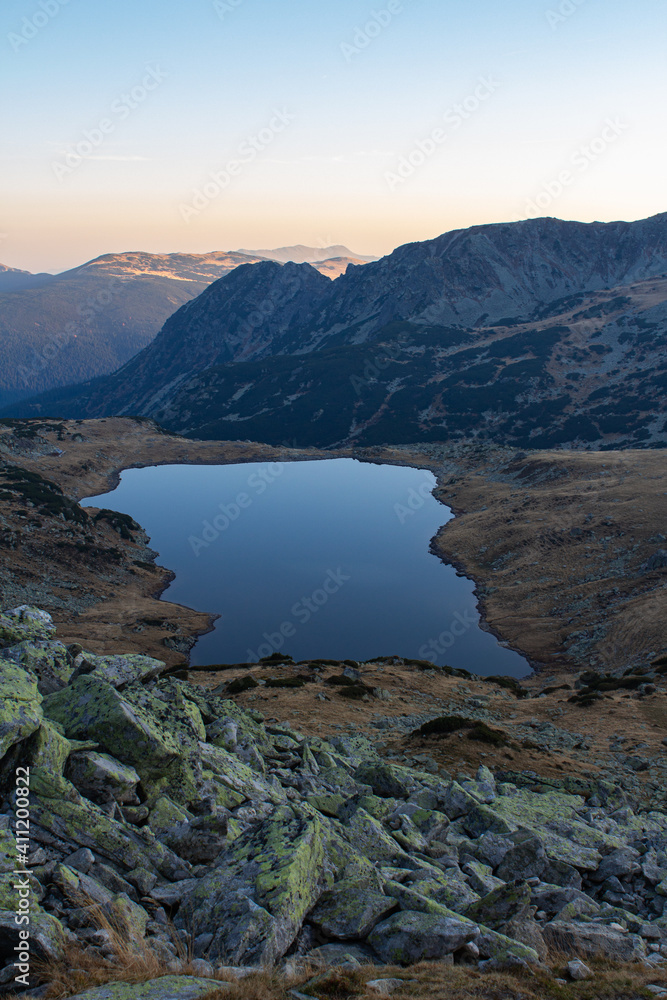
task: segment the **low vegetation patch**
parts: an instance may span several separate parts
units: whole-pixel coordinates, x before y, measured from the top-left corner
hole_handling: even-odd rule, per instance
[[[327,678],[325,683],[339,688],[339,694],[343,697],[355,700],[361,700],[366,696],[373,695],[373,689],[359,681],[341,674]]]
[[[411,735],[424,736],[448,736],[454,733],[469,730],[466,734],[467,738],[474,741],[483,742],[495,746],[507,746],[509,741],[503,733],[490,727],[481,721],[459,716],[443,716],[430,721],[424,724]]]
[[[0,479],[4,488],[3,493],[5,499],[11,498],[17,502],[30,503],[44,516],[60,517],[64,520],[81,524],[89,524],[89,517],[85,510],[65,496],[58,485],[36,473],[28,471],[20,467],[6,465],[0,469]]]
[[[291,677],[278,677],[265,679],[265,686],[269,688],[303,688],[309,681],[308,679],[300,676],[293,676]]]
[[[105,521],[126,540],[133,540],[133,532],[140,530],[140,526],[133,518],[126,514],[107,509],[102,509],[94,516],[94,523]]]
[[[455,716],[444,716],[432,720],[424,724],[416,731],[415,735],[447,735],[473,726],[475,721],[468,718]]]
[[[230,682],[227,687],[227,694],[239,694],[251,689],[257,688],[259,685],[257,681],[250,675],[246,675]]]
[[[621,676],[617,676],[589,671],[582,673],[578,679],[579,691],[567,700],[568,702],[585,707],[589,707],[601,699],[605,693],[616,691],[629,691],[636,690],[645,684],[650,683],[654,672],[643,668],[631,668]]]
[[[521,685],[517,679],[510,676],[499,675],[501,676],[486,676],[480,678],[483,682],[495,684],[502,688],[511,691],[518,699],[529,698],[529,691]]]
[[[508,745],[508,741],[505,734],[488,726],[482,722],[477,722],[466,735],[468,739],[499,747]]]

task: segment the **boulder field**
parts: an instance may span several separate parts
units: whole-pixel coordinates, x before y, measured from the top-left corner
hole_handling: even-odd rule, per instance
[[[49,614],[27,605],[0,614],[0,989],[13,990],[19,897],[14,874],[18,866],[29,870],[30,949],[35,957],[59,957],[74,938],[102,959],[111,957],[108,925],[157,954],[169,976],[182,972],[180,942],[206,975],[221,967],[272,967],[300,957],[322,964],[410,965],[425,960],[451,961],[490,969],[548,965],[551,955],[659,965],[667,960],[667,811],[645,811],[620,787],[601,779],[582,796],[566,778],[557,786],[514,785],[481,766],[474,778],[424,772],[383,760],[364,736],[311,737],[166,672],[165,663],[140,654],[100,656],[58,641]],[[26,787],[29,780],[29,828],[25,828]]]

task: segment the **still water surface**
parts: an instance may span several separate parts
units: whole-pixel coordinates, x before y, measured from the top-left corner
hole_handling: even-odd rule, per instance
[[[115,492],[83,501],[84,505],[109,508],[129,514],[147,530],[161,563],[177,574],[163,599],[218,615],[214,631],[200,638],[190,657],[193,664],[252,661],[280,650],[299,660],[311,657],[361,660],[393,654],[464,668],[480,675],[509,674],[519,677],[530,671],[525,660],[480,629],[472,583],[428,551],[431,538],[453,515],[430,494],[436,478],[423,470],[366,464],[348,458],[310,462],[209,466],[167,466],[125,471]]]

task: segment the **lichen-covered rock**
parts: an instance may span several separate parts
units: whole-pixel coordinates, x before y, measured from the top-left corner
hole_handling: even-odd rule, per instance
[[[137,942],[144,938],[149,917],[146,911],[140,906],[131,900],[127,893],[120,893],[115,895],[101,907],[102,912],[109,922],[126,937]]]
[[[185,896],[176,918],[177,926],[187,929],[196,936],[208,930],[214,933],[208,956],[232,964],[271,964],[284,955],[295,939],[307,912],[315,905],[324,890],[333,887],[337,871],[344,866],[343,845],[330,826],[313,811],[300,807],[280,806],[260,827],[236,839],[220,859],[218,868],[211,874],[202,878],[193,891]]]
[[[500,931],[510,920],[519,919],[527,916],[531,907],[531,887],[523,880],[517,880],[497,888],[467,907],[465,913],[469,918],[490,928]]]
[[[472,794],[461,786],[458,782],[454,781],[448,787],[444,796],[443,807],[443,812],[447,815],[450,820],[454,820],[469,813],[474,808],[480,804],[478,799]]]
[[[497,870],[498,877],[507,882],[534,877],[541,877],[547,864],[546,851],[541,839],[534,835],[524,834],[517,837],[514,844],[505,855]]]
[[[32,606],[23,605],[16,608],[0,613],[0,648],[5,648],[27,641],[38,641],[51,640],[55,635],[56,630],[51,617],[48,613]]]
[[[67,935],[60,921],[52,915],[43,911],[38,906],[32,906],[30,918],[30,944],[33,957],[39,959],[59,959],[63,958],[68,939]],[[6,911],[0,908],[0,962],[6,965],[15,961],[15,948],[19,943],[19,928],[16,923],[16,910]]]
[[[3,660],[9,660],[31,672],[38,678],[38,690],[43,695],[51,694],[63,688],[68,682],[72,673],[72,662],[66,646],[62,642],[45,640],[26,640],[3,650],[0,654],[0,668]]]
[[[479,936],[479,928],[473,923],[462,918],[407,911],[401,911],[376,926],[367,941],[381,959],[388,964],[408,965],[427,960],[439,960],[454,952]]]
[[[145,682],[149,680],[160,676],[168,668],[164,662],[151,657],[139,654],[112,655],[104,656],[85,653],[86,670],[92,667],[92,673],[118,689],[137,681]]]
[[[466,815],[461,825],[471,837],[478,838],[488,832],[499,834],[507,834],[516,830],[516,825],[510,823],[487,805],[477,804]]]
[[[201,799],[201,784],[198,773],[198,747],[197,736],[189,722],[184,723],[175,711],[171,726],[162,723],[161,715],[167,716],[167,707],[155,696],[143,691],[136,695],[132,692],[122,693],[93,673],[76,678],[66,689],[47,697],[44,708],[48,717],[62,724],[68,737],[79,739],[95,738],[107,752],[122,763],[134,767],[155,796],[168,787],[171,796],[187,803]]]
[[[475,940],[481,957],[494,963],[492,967],[497,969],[510,968],[516,965],[539,965],[540,957],[537,951],[533,948],[492,929],[483,927],[479,935]]]
[[[26,755],[30,766],[36,768],[42,768],[54,775],[63,776],[65,766],[72,749],[71,743],[61,733],[57,727],[45,718],[39,727],[26,744]]]
[[[195,1000],[214,990],[231,990],[230,984],[209,979],[189,976],[167,976],[142,983],[129,983],[117,982],[89,989],[70,998],[70,1000]]]
[[[606,958],[618,962],[631,962],[640,960],[646,956],[646,947],[642,937],[606,925],[574,921],[569,923],[558,921],[553,921],[545,925],[544,936],[548,946],[552,949],[567,953],[575,952],[587,958]]]
[[[380,823],[363,809],[358,809],[347,823],[347,832],[356,849],[373,861],[388,861],[397,860],[406,854],[394,838],[388,834]]]
[[[61,800],[57,798],[47,799],[35,795],[32,807],[32,821],[66,844],[76,847],[84,847],[120,866],[122,870],[131,870],[138,867],[144,867],[151,871],[157,871],[169,878],[186,877],[188,873],[188,866],[165,847],[144,831],[112,819],[97,806],[85,800],[79,803]]]
[[[377,923],[389,915],[397,907],[397,902],[380,891],[379,884],[373,885],[368,880],[354,879],[346,879],[337,883],[323,894],[314,908],[308,915],[308,920],[317,927],[328,937],[341,940],[365,938]]]
[[[107,754],[87,750],[72,754],[68,763],[66,776],[86,798],[99,803],[103,803],[112,799],[120,803],[132,803],[136,801],[136,787],[140,780],[140,776],[135,769],[121,763]]]
[[[472,889],[461,870],[457,868],[450,868],[443,872],[412,881],[411,888],[425,896],[458,913],[465,914],[468,906],[479,899],[479,895]]]
[[[375,795],[390,798],[407,798],[416,785],[414,774],[407,769],[393,764],[377,762],[379,763],[363,763],[354,773],[355,780],[362,784],[367,784],[371,786]]]
[[[39,728],[43,717],[41,704],[42,697],[38,690],[36,676],[12,661],[2,661],[0,672],[0,759],[4,756],[8,749],[28,737]]]

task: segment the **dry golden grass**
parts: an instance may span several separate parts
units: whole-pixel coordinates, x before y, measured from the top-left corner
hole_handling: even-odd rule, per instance
[[[202,1000],[294,1000],[294,991],[322,1000],[377,1000],[379,994],[366,986],[368,982],[377,979],[401,979],[405,983],[393,995],[412,1000],[639,1000],[653,996],[644,988],[649,984],[660,984],[667,988],[667,971],[653,971],[637,965],[621,966],[602,961],[588,963],[595,977],[585,982],[557,983],[554,978],[567,978],[565,959],[558,958],[552,965],[553,974],[523,970],[483,973],[472,967],[426,962],[409,968],[368,966],[355,969],[336,969],[320,972],[305,966],[301,972],[291,975],[269,970],[238,980],[221,970],[211,981],[211,992]],[[43,963],[37,971],[42,981],[49,985],[44,1000],[64,1000],[88,989],[113,983],[137,984],[174,974],[146,945],[129,943],[127,937],[100,917],[101,928],[109,932],[113,959],[106,960],[78,945],[71,946],[61,961]],[[182,953],[182,975],[198,975]]]

